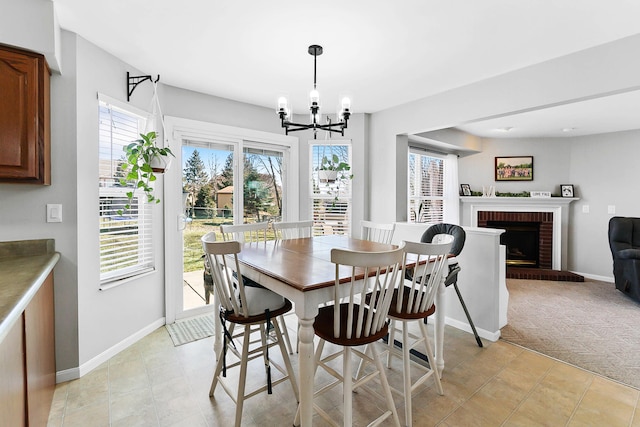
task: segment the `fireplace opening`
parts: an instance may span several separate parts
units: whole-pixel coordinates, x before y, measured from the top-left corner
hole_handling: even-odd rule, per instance
[[[516,267],[540,268],[540,263],[539,256],[540,226],[540,222],[522,222],[500,221],[488,221],[487,226],[506,230],[500,237],[500,243],[506,247],[506,262],[507,266]]]

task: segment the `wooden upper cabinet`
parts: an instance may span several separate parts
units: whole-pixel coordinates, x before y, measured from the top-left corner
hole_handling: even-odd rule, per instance
[[[43,55],[31,52],[0,45],[0,182],[50,184],[50,70]]]

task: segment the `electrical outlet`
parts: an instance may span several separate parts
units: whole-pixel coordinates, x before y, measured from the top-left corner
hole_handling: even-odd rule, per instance
[[[608,214],[615,214],[616,212],[616,206],[614,205],[608,205]]]
[[[582,212],[585,213],[589,213],[590,211],[590,206],[588,205],[583,205],[582,208]]]

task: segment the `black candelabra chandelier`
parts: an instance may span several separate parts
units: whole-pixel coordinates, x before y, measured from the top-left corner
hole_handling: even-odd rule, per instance
[[[316,65],[317,57],[323,53],[323,48],[318,45],[310,45],[307,52],[314,57],[314,72],[313,89],[310,93],[310,101],[311,123],[307,124],[297,123],[290,121],[293,117],[286,98],[281,96],[278,100],[278,105],[277,112],[281,120],[281,126],[284,128],[287,135],[291,132],[309,129],[313,129],[314,135],[314,139],[316,139],[317,131],[320,130],[339,133],[344,137],[344,131],[347,127],[348,120],[350,116],[350,100],[347,96],[341,100],[340,109],[337,115],[338,122],[332,123],[330,118],[327,117],[327,123],[323,124],[321,122],[319,93],[317,89],[316,80]]]

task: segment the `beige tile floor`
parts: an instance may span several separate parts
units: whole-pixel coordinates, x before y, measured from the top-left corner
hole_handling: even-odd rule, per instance
[[[415,426],[633,426],[640,426],[639,391],[577,368],[502,341],[492,343],[485,341],[485,348],[478,348],[472,335],[447,326],[445,332],[445,350],[446,366],[443,376],[444,397],[437,395],[432,378],[414,396],[413,414]],[[216,390],[215,399],[209,399],[208,393],[214,362],[211,337],[175,348],[165,328],[160,328],[80,379],[57,385],[48,426],[220,426],[233,424],[235,406],[221,389]],[[243,426],[291,426],[296,407],[291,389],[286,382],[274,388],[274,394],[254,396],[245,403]],[[378,392],[379,385],[375,383],[354,395],[354,425],[364,425],[366,417],[377,413],[384,403]],[[340,418],[341,392],[317,400],[328,411]],[[399,359],[388,372],[389,382],[397,387],[401,385],[401,367]],[[250,369],[249,380],[259,382],[264,379],[264,369],[259,359]],[[404,423],[402,397],[394,396],[400,419]],[[295,317],[287,316],[292,337],[295,333]],[[313,425],[326,425],[316,415]],[[296,367],[297,358],[294,354],[292,361]],[[324,381],[319,372],[317,382]]]

